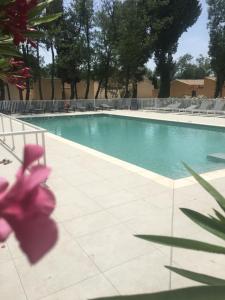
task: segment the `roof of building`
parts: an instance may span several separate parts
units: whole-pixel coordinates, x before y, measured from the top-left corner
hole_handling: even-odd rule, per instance
[[[204,79],[196,80],[188,80],[190,79],[185,80],[181,79],[177,79],[177,81],[181,82],[188,85],[195,85],[200,86],[200,85],[204,86]]]

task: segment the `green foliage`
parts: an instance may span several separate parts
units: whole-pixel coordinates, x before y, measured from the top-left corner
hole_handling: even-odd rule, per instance
[[[209,21],[208,25],[210,32],[210,37],[209,54],[211,58],[211,64],[212,68],[216,75],[217,79],[217,84],[215,93],[215,97],[222,96],[222,91],[225,80],[225,41],[225,0],[208,0],[207,3],[208,3]]]
[[[98,299],[107,300],[224,300],[225,288],[224,286],[203,286],[199,287],[194,287],[163,292],[151,294],[130,295],[128,296],[120,296],[110,297],[100,298]]]
[[[93,0],[73,0],[70,7],[70,15],[74,21],[74,22],[79,33],[79,40],[82,44],[82,48],[83,64],[83,77],[86,81],[86,90],[84,98],[88,98],[90,84],[92,67],[93,67],[92,63],[93,53],[93,37],[94,17],[94,13]]]
[[[108,98],[108,88],[111,83],[109,80],[113,81],[112,80],[113,75],[115,72],[117,64],[116,51],[115,51],[117,36],[117,13],[119,2],[116,0],[103,0],[100,10],[96,12],[95,17],[94,45],[94,60],[93,69],[94,79],[100,81],[100,87],[105,87],[105,98]]]
[[[117,13],[117,20],[118,24],[117,35],[116,51],[118,56],[118,63],[120,67],[120,72],[122,73],[125,80],[126,89],[125,93],[125,97],[129,97],[128,90],[128,85],[130,81],[134,84],[138,81],[142,80],[142,76],[144,75],[145,71],[144,65],[148,60],[150,56],[149,51],[150,40],[150,36],[146,34],[147,20],[145,10],[140,1],[134,0],[127,0],[118,6]]]
[[[155,35],[154,52],[155,61],[157,68],[157,72],[160,77],[160,86],[159,97],[169,97],[170,93],[170,82],[174,75],[175,69],[175,65],[173,61],[173,55],[177,50],[178,42],[183,33],[196,22],[201,12],[201,6],[199,0],[185,0],[181,1],[177,0],[173,0],[169,1],[161,1],[159,7],[153,10],[153,14],[151,8],[149,14],[150,22],[153,22],[151,34]]]
[[[211,75],[212,73],[210,61],[210,59],[201,55],[194,61],[193,62],[193,57],[189,54],[185,54],[178,59],[175,66],[176,71],[174,77],[180,79],[203,79],[206,77]]]
[[[12,68],[10,64],[10,58],[20,58],[23,56],[13,42],[12,33],[8,32],[2,32],[2,28],[0,26],[0,79],[5,80],[10,73]],[[40,0],[38,4],[29,12],[27,21],[28,23],[28,28],[32,28],[32,31],[23,32],[24,39],[36,39],[41,34],[37,29],[37,25],[49,23],[59,18],[60,14],[47,15],[41,19],[40,16],[41,12],[48,7],[53,0]],[[0,4],[1,11],[0,18],[0,25],[1,23],[1,19],[4,19],[4,15],[5,5],[14,2],[10,0],[2,0]]]
[[[169,266],[166,266],[167,269],[177,274],[187,278],[195,281],[201,283],[208,285],[218,286],[220,285],[224,286],[225,284],[225,280],[223,279],[218,278],[194,272]]]

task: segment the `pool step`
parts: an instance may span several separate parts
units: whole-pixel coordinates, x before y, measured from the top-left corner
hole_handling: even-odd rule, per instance
[[[208,159],[220,162],[223,161],[221,162],[225,162],[225,153],[215,153],[207,155],[207,157]]]

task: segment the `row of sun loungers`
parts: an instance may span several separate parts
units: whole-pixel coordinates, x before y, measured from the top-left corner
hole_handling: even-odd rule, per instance
[[[225,109],[224,111],[225,105],[225,101],[217,100],[215,102],[212,108],[210,102],[206,100],[207,101],[203,101],[200,105],[193,104],[187,107],[182,107],[182,103],[177,102],[172,104],[170,104],[164,107],[156,107],[158,106],[152,107],[147,107],[144,109],[148,111],[167,112],[185,113],[196,114],[217,114],[224,115],[225,113]]]
[[[67,112],[72,111],[70,112],[79,111],[89,111],[106,110],[110,110],[115,108],[114,106],[107,104],[103,103],[98,105],[96,105],[92,103],[86,103],[82,104],[82,102],[73,103],[73,104],[68,103],[61,101],[29,101],[25,102],[21,101],[0,101],[0,112],[6,114],[18,113],[19,114],[31,114],[50,113]]]

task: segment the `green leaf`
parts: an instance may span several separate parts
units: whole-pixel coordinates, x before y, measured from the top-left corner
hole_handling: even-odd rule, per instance
[[[26,32],[25,35],[27,37],[33,39],[38,39],[44,36],[44,33],[39,31],[28,31],[30,32]]]
[[[225,224],[225,217],[219,212],[215,209],[214,208],[214,212],[218,219]]]
[[[220,285],[225,286],[225,280],[223,279],[218,278],[202,274],[194,272],[169,266],[166,266],[166,268],[175,273],[180,275],[184,277],[195,281],[201,283],[209,285]]]
[[[225,226],[224,224],[209,218],[195,211],[189,209],[181,208],[181,211],[189,218],[198,225],[202,227],[204,229],[217,236],[224,240],[225,240]]]
[[[106,300],[224,300],[225,298],[225,287],[223,286],[202,286],[198,287],[192,287],[188,288],[169,291],[151,294],[130,295],[126,296],[105,297],[101,298],[97,298],[97,299]]]
[[[202,242],[194,240],[172,237],[165,236],[149,235],[136,235],[136,237],[152,242],[153,242],[165,245],[170,246],[181,248],[206,252],[213,253],[221,254],[225,254],[225,248],[220,246]]]
[[[1,0],[0,7],[4,6],[10,3],[12,1],[8,0]]]
[[[43,24],[49,23],[53,21],[54,21],[60,17],[61,17],[62,13],[55,13],[57,14],[53,14],[42,17],[36,18],[29,21],[31,22],[28,22],[32,25],[30,26],[35,26]]]
[[[21,57],[21,55],[17,50],[12,47],[7,46],[3,45],[0,45],[0,55],[7,57]]]
[[[30,18],[34,18],[34,17],[39,15],[46,7],[48,7],[49,4],[55,0],[45,0],[47,1],[43,1],[39,3],[29,12],[28,17]]]
[[[183,163],[185,167],[196,180],[209,194],[213,197],[224,211],[225,211],[225,198],[210,184],[193,170],[187,165],[188,164]]]

